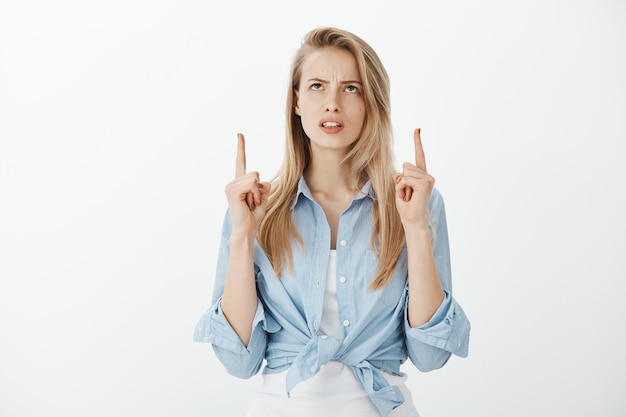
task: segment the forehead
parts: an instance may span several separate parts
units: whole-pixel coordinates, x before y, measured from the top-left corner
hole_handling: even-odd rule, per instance
[[[333,47],[327,47],[313,50],[305,59],[302,66],[302,79],[317,78],[324,78],[337,77],[343,79],[360,80],[360,76],[357,64],[356,59],[350,52],[344,49]]]

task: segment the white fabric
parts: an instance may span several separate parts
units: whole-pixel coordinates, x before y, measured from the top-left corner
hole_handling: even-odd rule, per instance
[[[330,361],[315,375],[311,378],[298,384],[291,392],[288,399],[286,392],[285,379],[286,371],[276,374],[262,374],[263,384],[256,392],[245,417],[381,417],[379,413],[355,377],[350,367],[338,361]],[[419,417],[412,400],[411,394],[405,384],[406,376],[395,376],[381,372],[390,384],[399,386],[406,401],[391,412],[388,417]]]
[[[331,250],[330,255],[327,275],[324,299],[324,303],[321,320],[319,328],[319,333],[333,337],[339,340],[343,339],[342,330],[340,324],[339,314],[336,293],[337,295],[336,268],[336,250]]]

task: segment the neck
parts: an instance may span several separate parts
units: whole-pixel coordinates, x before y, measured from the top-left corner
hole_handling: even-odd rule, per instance
[[[355,190],[353,185],[352,176],[348,163],[340,161],[345,157],[341,153],[329,151],[320,156],[321,153],[313,154],[310,162],[304,174],[308,186],[313,193],[322,192],[329,195],[354,194]]]

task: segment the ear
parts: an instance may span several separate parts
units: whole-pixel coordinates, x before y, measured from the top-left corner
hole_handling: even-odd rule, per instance
[[[299,97],[298,92],[296,89],[294,92],[294,112],[296,115],[301,116],[300,112],[299,101]]]

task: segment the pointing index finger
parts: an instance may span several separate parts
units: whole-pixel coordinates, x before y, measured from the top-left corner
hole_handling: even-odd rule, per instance
[[[237,133],[238,142],[237,142],[236,165],[236,169],[235,178],[245,175],[246,171],[246,166],[245,145],[245,141],[244,137],[242,133]]]
[[[414,132],[415,159],[415,165],[422,170],[427,171],[426,168],[425,156],[422,144],[421,137],[420,132],[421,134],[421,129],[417,128]]]

